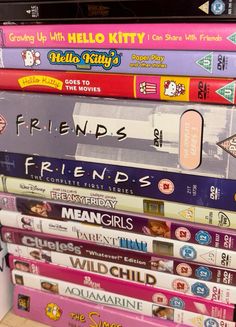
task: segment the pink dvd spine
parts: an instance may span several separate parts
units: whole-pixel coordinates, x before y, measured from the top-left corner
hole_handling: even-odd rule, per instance
[[[50,294],[33,289],[18,285],[15,285],[14,290],[14,304],[13,309],[16,314],[22,317],[40,322],[55,327],[66,327],[77,326],[86,327],[97,326],[120,327],[129,327],[133,326],[138,327],[163,327],[163,320],[156,318],[146,317],[132,313],[88,302],[75,299],[66,298],[62,296],[54,294]],[[167,320],[165,322],[165,327],[184,327],[185,325],[176,324]]]
[[[219,303],[215,302],[191,295],[185,295],[185,294],[160,288],[137,284],[133,282],[118,280],[114,283],[114,279],[96,274],[78,270],[53,264],[45,263],[38,261],[26,259],[10,255],[9,260],[10,266],[12,270],[16,269],[51,278],[57,278],[64,281],[97,289],[126,296],[130,296],[131,293],[134,298],[161,305],[168,306],[214,317],[220,319],[233,320],[235,308],[234,305]]]
[[[116,268],[114,273],[113,269],[114,263],[109,261],[102,263],[95,259],[91,259],[84,258],[80,262],[80,256],[84,246],[81,243],[68,238],[54,237],[48,234],[43,234],[31,232],[27,235],[26,231],[22,232],[18,229],[2,227],[2,237],[11,246],[7,249],[20,257],[19,253],[23,251],[28,257],[31,251],[36,248],[37,251],[50,252],[50,254],[44,255],[44,260],[52,260],[58,264],[65,266],[69,266],[73,265],[74,268],[91,271],[101,274],[106,274],[115,278],[128,279],[135,277],[135,281],[147,284],[149,284],[149,281],[146,276],[151,274],[150,269],[135,268],[134,266],[130,267],[126,265],[115,263]],[[205,280],[198,280],[184,276],[177,276],[160,271],[155,271],[152,275],[152,285],[164,288],[198,296],[205,298],[209,300],[220,301],[226,303],[236,304],[236,298],[235,287],[231,285],[225,284],[218,285],[217,283]],[[27,249],[27,251],[16,249],[23,244]],[[10,249],[12,245],[17,247],[13,250]],[[28,252],[30,247],[32,250]],[[65,253],[70,255],[64,255]]]
[[[236,47],[236,23],[211,23],[210,25],[206,23],[158,23],[156,24],[90,24],[46,25],[31,25],[30,28],[26,25],[17,26],[15,25],[1,26],[0,33],[2,47],[36,47],[47,48],[51,47],[64,48],[80,48],[84,47],[89,48],[108,48],[112,47],[124,49],[163,49],[200,50],[214,50],[235,51]]]
[[[209,326],[209,321],[213,322],[210,326],[214,325],[224,327],[235,327],[235,322],[218,319],[200,313],[196,313],[156,303],[152,303],[142,300],[136,299],[130,296],[125,296],[118,294],[80,285],[56,279],[24,272],[17,270],[12,271],[13,284],[23,285],[32,288],[55,294],[59,294],[71,298],[82,300],[88,300],[97,303],[133,312],[151,317],[156,317],[173,321],[176,323],[184,323],[189,326],[196,327],[196,322],[200,319],[201,322],[200,327]]]

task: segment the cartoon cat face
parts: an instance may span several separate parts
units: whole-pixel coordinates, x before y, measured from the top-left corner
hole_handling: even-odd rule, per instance
[[[176,92],[177,87],[175,82],[173,81],[167,81],[165,84],[165,93],[163,94],[170,96],[174,96]]]
[[[35,50],[25,50],[23,51],[22,52],[22,58],[24,62],[25,67],[32,67],[40,64],[41,63],[40,58],[40,53],[37,51],[36,53]]]

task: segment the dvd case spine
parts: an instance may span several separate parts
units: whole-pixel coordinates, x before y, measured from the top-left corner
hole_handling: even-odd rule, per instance
[[[56,158],[73,159],[89,162],[100,163],[161,171],[176,173],[194,174],[202,177],[206,176],[227,179],[235,179],[233,172],[236,167],[234,150],[236,118],[234,106],[167,102],[115,99],[104,99],[98,98],[12,92],[3,92],[1,100],[1,132],[2,148],[6,156],[1,164],[3,168],[10,170],[12,163],[5,152],[31,154]],[[33,173],[33,164],[29,162],[27,168]],[[147,177],[142,182],[143,189],[149,181]],[[77,177],[83,177],[82,171],[78,171]],[[93,181],[94,185],[99,176],[95,175]],[[119,178],[115,183],[122,187]],[[75,178],[75,171],[68,176]],[[213,124],[213,118],[221,123]],[[44,167],[43,173],[50,173]],[[197,191],[188,189],[188,197],[190,192]],[[215,198],[217,203],[220,193]],[[58,176],[63,173],[60,168]],[[57,176],[54,170],[51,175]],[[47,140],[47,146],[42,146]],[[170,129],[170,125],[176,127]]]
[[[45,199],[43,200],[49,199],[71,203],[78,205],[88,205],[99,208],[112,209],[135,213],[144,213],[151,216],[163,217],[175,219],[186,220],[189,222],[194,222],[206,224],[218,225],[231,226],[231,228],[235,228],[235,211],[221,210],[200,206],[189,206],[191,205],[176,202],[162,201],[146,197],[141,197],[129,195],[121,193],[116,193],[106,192],[94,189],[89,189],[51,183],[45,183],[37,181],[32,181],[11,177],[1,176],[0,192],[7,192],[21,195],[22,196],[28,196]],[[212,191],[218,192],[218,190],[212,190]]]
[[[57,184],[78,186],[80,190],[84,188],[89,189],[96,183],[96,188],[105,191],[112,193],[117,193],[121,187],[129,194],[144,197],[151,197],[160,201],[170,201],[182,203],[189,205],[201,205],[212,208],[224,209],[233,211],[236,209],[235,198],[235,179],[226,179],[206,176],[185,174],[168,171],[143,168],[116,165],[74,160],[53,158],[17,153],[4,152],[0,152],[1,172],[2,176],[17,178],[23,180],[33,180]],[[226,197],[229,200],[225,201]]]
[[[0,21],[22,22],[33,22],[37,23],[41,22],[53,23],[58,22],[69,22],[73,21],[78,23],[123,22],[143,22],[175,21],[202,21],[210,22],[208,21],[220,22],[224,21],[229,22],[235,20],[235,2],[230,0],[225,0],[221,2],[216,2],[212,0],[205,2],[198,0],[194,2],[191,7],[187,0],[183,0],[178,4],[172,0],[168,1],[168,6],[163,1],[157,2],[155,0],[137,1],[130,0],[116,1],[68,1],[64,2],[60,0],[55,1],[14,1],[0,1]]]
[[[143,75],[114,74],[106,73],[85,73],[61,71],[37,71],[6,69],[0,69],[0,89],[7,90],[20,90],[37,92],[82,95],[104,97],[109,97],[151,100],[165,100],[191,102],[229,104],[235,104],[235,80],[228,78],[213,78],[177,76]],[[182,85],[182,92],[171,92],[167,91],[168,85]]]
[[[46,277],[53,278],[56,276],[60,276],[59,280],[92,288],[126,296],[130,296],[130,293],[136,299],[142,300],[160,305],[163,305],[183,310],[206,315],[216,318],[234,321],[235,305],[221,304],[217,305],[215,302],[175,292],[162,289],[147,287],[148,286],[125,281],[119,280],[114,283],[114,279],[65,267],[51,264],[42,263],[42,262],[23,259],[23,260],[19,257],[10,256],[10,265],[13,271],[14,269],[27,272]]]
[[[190,243],[187,245],[177,240],[168,239],[164,239],[160,237],[154,237],[136,234],[137,233],[129,233],[122,231],[112,230],[104,228],[102,230],[99,226],[79,225],[72,222],[53,221],[36,217],[24,216],[11,212],[1,210],[0,213],[0,219],[1,225],[21,229],[21,233],[19,239],[21,240],[26,238],[24,231],[29,230],[37,232],[55,235],[73,239],[81,241],[85,241],[93,243],[112,247],[159,255],[165,255],[170,259],[175,258],[203,264],[211,264],[216,266],[225,268],[236,269],[236,251],[214,248],[208,248],[212,256],[206,255],[206,247],[198,244],[194,244]],[[5,240],[4,233],[3,231],[3,240]]]
[[[75,205],[61,202],[51,201],[44,201],[38,198],[16,196],[9,194],[0,192],[0,209],[10,211],[21,213],[22,217],[26,216],[35,216],[44,219],[48,219],[62,221],[69,221],[80,224],[88,224],[101,227],[145,235],[155,237],[171,238],[175,240],[220,248],[230,250],[236,250],[236,237],[234,231],[230,230],[231,224],[225,224],[219,219],[217,228],[211,226],[205,226],[201,224],[176,221],[169,218],[157,217],[149,217],[146,215],[140,215],[132,213],[101,209],[93,207]],[[225,225],[229,228],[223,228]],[[209,225],[212,223],[208,221]]]
[[[19,271],[13,269],[12,273],[13,283],[39,290],[44,290],[48,292],[81,300],[91,300],[96,303],[126,310],[149,316],[155,316],[155,311],[158,311],[158,304],[153,304],[143,300],[137,300],[131,297],[118,295],[114,293],[104,291],[104,290],[87,287],[63,281],[56,279]],[[160,305],[165,308],[165,316],[159,315],[156,316],[165,319],[167,315],[169,320],[171,320],[177,323],[184,323],[190,326],[196,326],[192,322],[193,319],[199,316],[198,314],[175,308],[171,308],[168,306]],[[214,318],[218,324],[224,326],[235,327],[235,323]],[[200,316],[203,321],[202,326],[211,318],[209,316],[201,315]]]
[[[21,242],[10,239],[12,236],[12,230],[9,230],[9,234],[5,233],[5,239],[7,236],[9,242],[16,242],[9,245],[9,252],[11,253],[15,251],[17,256],[21,256],[26,252],[33,257],[47,261],[52,261],[51,254],[46,251],[52,251],[53,259],[53,263],[55,263],[71,267],[109,276],[115,278],[126,280],[163,288],[201,297],[211,300],[221,301],[225,303],[235,303],[235,287],[227,284],[219,284],[207,281],[204,277],[210,272],[206,269],[202,269],[203,273],[203,280],[200,281],[193,278],[186,277],[182,275],[181,277],[158,270],[153,272],[147,269],[136,268],[135,266],[130,266],[114,263],[110,261],[102,262],[91,258],[85,259],[80,259],[82,244],[76,243],[69,239],[59,240],[51,240],[49,234],[48,239],[42,239],[40,235],[36,236],[33,235],[24,237]],[[16,244],[22,244],[32,248],[30,249],[17,247]],[[165,262],[165,266],[172,265],[172,262]],[[73,256],[75,251],[76,252],[75,257]]]
[[[197,175],[196,178],[213,177],[224,179],[235,179],[236,164],[234,147],[236,128],[236,114],[233,106],[181,102],[165,102],[100,98],[15,92],[2,92],[0,105],[2,157],[1,165],[3,173],[11,170],[15,163],[8,159],[14,157],[13,153],[34,154],[41,156],[66,159],[68,163],[74,160],[93,163],[95,167],[99,167],[98,163],[119,166],[132,167],[136,169],[148,169],[168,173],[181,173]],[[131,194],[130,184],[147,191],[151,182],[150,176],[136,176],[142,180],[132,183],[128,182],[129,188],[125,189],[126,175],[121,171],[114,183],[111,191],[119,190],[126,194]],[[164,195],[170,199],[175,194],[172,183],[167,190],[168,185],[167,180],[165,184],[161,183],[153,192]],[[89,179],[93,185],[86,185],[98,190],[104,174],[104,183],[107,182],[107,172],[97,172]],[[190,183],[186,190],[180,190],[184,198],[197,198],[198,190],[195,184]],[[71,179],[71,185],[75,184],[72,180],[77,178],[77,182],[83,178],[83,172],[78,169],[68,174],[67,169],[62,177]],[[211,194],[206,193],[209,204],[220,201],[222,192],[212,187]],[[47,173],[49,177],[61,178],[63,167],[49,174],[51,167],[42,167],[43,178]],[[26,167],[34,178],[33,172],[38,173],[33,164],[34,155]],[[206,195],[200,201],[202,205]]]
[[[35,320],[41,323],[55,327],[68,327],[80,324],[81,327],[97,326],[102,325],[106,326],[127,327],[133,326],[138,327],[143,327],[143,325],[150,327],[163,327],[163,320],[156,317],[149,317],[122,310],[101,305],[82,300],[65,297],[55,294],[44,292],[18,285],[14,285],[14,304],[13,309],[15,314],[28,319]],[[165,321],[165,326],[170,327],[180,327],[180,325],[168,320]]]
[[[105,49],[97,49],[83,48],[85,49],[41,48],[32,49],[24,48],[2,48],[0,51],[0,67],[7,69],[25,69],[22,72],[17,70],[12,72],[10,76],[18,76],[20,86],[23,87],[31,86],[41,82],[45,87],[50,86],[50,76],[57,76],[55,71],[67,71],[60,75],[65,80],[68,78],[77,82],[65,85],[64,90],[68,90],[70,87],[75,86],[77,91],[88,88],[88,84],[83,85],[81,80],[91,79],[91,85],[93,80],[93,76],[88,75],[87,72],[100,73],[104,73],[104,77],[99,75],[102,79],[106,78],[106,74],[110,73],[127,74],[135,75],[136,82],[142,82],[146,81],[147,85],[140,92],[137,84],[136,90],[137,96],[149,96],[154,98],[154,85],[156,88],[156,96],[160,93],[161,98],[165,99],[168,94],[167,90],[159,86],[169,79],[178,79],[178,83],[184,84],[185,88],[185,98],[189,95],[191,101],[196,99],[198,89],[199,95],[198,100],[211,100],[211,91],[213,100],[218,95],[213,92],[222,89],[229,89],[229,82],[228,78],[231,77],[233,82],[235,77],[234,70],[236,63],[236,56],[234,52],[218,51],[185,51],[181,50],[177,51],[167,50],[131,50],[111,48]],[[120,83],[121,88],[122,77],[118,76],[113,81],[113,87]],[[68,71],[74,71],[86,74],[78,75],[70,74]],[[186,76],[186,66],[188,74],[191,78],[184,77],[180,78],[171,75]],[[226,79],[207,79],[207,77],[221,77]],[[60,83],[54,84],[52,79],[51,87],[60,86]],[[6,76],[8,82],[9,78],[3,70],[0,76]],[[27,77],[30,69],[37,70]],[[183,96],[176,94],[176,99],[184,99]],[[109,83],[100,82],[101,85],[105,85],[108,89]],[[185,66],[177,64],[181,61],[185,62]],[[95,75],[94,80],[99,82],[98,78]],[[128,77],[124,76],[123,81],[128,80]],[[45,76],[40,80],[40,74]],[[170,96],[173,100],[174,93]],[[205,91],[204,93],[204,86],[206,82]],[[202,78],[196,78],[197,75]],[[198,86],[196,91],[193,90]]]
[[[118,250],[115,256],[112,249],[108,251],[103,247],[97,246],[91,250],[91,245],[85,244],[80,245],[81,253],[78,259],[77,256],[67,252],[60,253],[47,250],[42,250],[34,247],[30,247],[11,243],[8,243],[8,252],[13,255],[29,259],[39,260],[45,262],[49,262],[77,269],[85,269],[94,273],[102,273],[103,271],[97,268],[98,266],[105,267],[107,262],[112,263],[115,268],[117,264],[123,271],[132,271],[133,267],[144,270],[146,275],[152,276],[150,280],[155,280],[155,272],[161,271],[160,272],[188,278],[194,278],[203,281],[209,281],[214,283],[218,283],[235,286],[235,270],[224,269],[204,264],[202,265],[195,263],[183,261],[176,259],[170,260],[163,256],[156,255],[142,254],[129,252],[122,250]],[[140,273],[135,274],[129,273],[127,277],[122,274],[116,275],[112,274],[108,275],[112,277],[122,278],[126,280],[150,284],[147,277],[142,278],[138,277]],[[103,272],[106,273],[107,269]]]
[[[87,301],[65,297],[55,294],[44,292],[18,285],[14,285],[14,305],[13,307],[14,313],[22,317],[33,320],[55,327],[69,327],[79,323],[81,327],[97,326],[102,325],[107,326],[128,327],[132,326],[139,327],[147,326],[148,327],[163,327],[163,320],[156,317],[149,317],[118,309],[93,303]],[[170,327],[180,327],[180,325],[168,320],[165,321],[165,326]]]
[[[71,24],[65,25],[61,24],[55,25],[30,25],[30,29],[28,25],[15,26],[17,25],[1,26],[1,47],[11,47],[20,48],[24,47],[45,48],[87,48],[106,48],[115,47],[118,49],[149,49],[194,50],[235,51],[236,46],[235,37],[236,28],[234,23],[211,23],[209,29],[209,24],[205,23],[169,23],[137,24]]]

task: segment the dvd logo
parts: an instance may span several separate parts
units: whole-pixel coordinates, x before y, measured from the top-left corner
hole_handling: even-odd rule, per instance
[[[231,246],[232,239],[229,235],[225,235],[224,238],[224,248],[225,248],[229,249]]]
[[[218,200],[219,198],[220,193],[218,188],[217,187],[211,186],[210,191],[210,199],[213,200]]]
[[[226,56],[219,55],[217,59],[217,69],[220,70],[225,70],[227,63]]]
[[[232,277],[231,273],[229,273],[226,271],[224,271],[223,278],[223,283],[226,284],[231,284],[231,281]]]
[[[217,300],[215,301],[220,300],[220,293],[221,293],[220,289],[216,288],[218,287],[213,287],[212,292],[212,298],[210,299],[215,300]]]
[[[162,130],[159,131],[158,129],[154,129],[154,137],[155,137],[154,141],[154,145],[157,147],[162,147],[163,139],[163,134]]]
[[[206,83],[203,83],[201,80],[198,84],[198,98],[204,100],[207,98],[208,91],[208,87]]]
[[[223,253],[221,259],[221,265],[224,266],[229,266],[230,264],[230,256],[225,254],[226,253]]]

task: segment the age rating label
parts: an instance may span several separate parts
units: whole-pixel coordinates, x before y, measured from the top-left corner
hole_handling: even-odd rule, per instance
[[[186,277],[190,277],[192,274],[192,269],[188,264],[184,263],[181,263],[177,265],[176,270],[176,271],[178,274],[179,275]]]
[[[187,228],[183,227],[180,227],[176,229],[175,234],[176,238],[181,241],[189,241],[191,237],[191,233],[190,232]]]
[[[158,187],[159,191],[163,193],[164,194],[168,195],[173,193],[174,191],[174,185],[172,181],[168,179],[161,179],[158,184]]]
[[[184,246],[180,248],[180,256],[183,258],[187,260],[195,260],[197,256],[197,252],[193,246],[185,245]]]
[[[181,279],[175,279],[172,284],[172,286],[173,290],[174,290],[185,293],[189,290],[189,286],[187,282]]]
[[[160,293],[155,293],[152,298],[153,302],[156,303],[164,305],[167,305],[168,304],[168,300],[166,296],[164,294]]]

